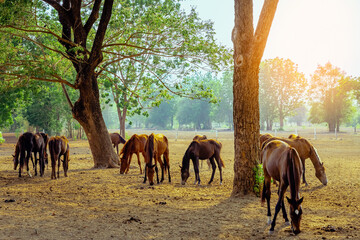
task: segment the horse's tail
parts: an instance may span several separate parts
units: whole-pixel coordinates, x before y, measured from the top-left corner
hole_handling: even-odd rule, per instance
[[[163,155],[164,169],[164,173],[167,174],[168,167],[169,167],[167,163],[167,158],[166,160],[165,155]]]
[[[220,156],[220,162],[222,167],[225,168],[225,166],[224,162]]]

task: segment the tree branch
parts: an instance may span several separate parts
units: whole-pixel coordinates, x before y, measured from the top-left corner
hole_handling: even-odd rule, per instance
[[[102,0],[95,0],[95,2],[91,13],[84,27],[87,35],[91,29],[91,28],[95,22],[98,18],[99,17],[99,13],[100,7]]]
[[[67,91],[64,84],[62,82],[61,84],[62,88],[68,102],[71,108],[72,109],[73,109],[73,105],[71,101]]]

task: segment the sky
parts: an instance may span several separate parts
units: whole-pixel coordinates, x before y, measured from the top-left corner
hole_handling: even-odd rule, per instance
[[[262,60],[278,57],[291,60],[298,65],[299,69],[308,76],[314,72],[318,65],[324,65],[328,62],[344,71],[347,75],[355,77],[360,77],[360,0],[280,0],[270,32]],[[184,0],[183,4],[185,8],[190,8],[190,6],[194,6],[202,19],[213,21],[217,39],[222,44],[232,48],[231,34],[234,24],[234,0]],[[254,30],[263,4],[263,0],[254,0]]]

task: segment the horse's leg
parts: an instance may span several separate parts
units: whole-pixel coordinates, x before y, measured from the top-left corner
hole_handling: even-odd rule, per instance
[[[30,155],[34,170],[35,170],[35,176],[37,176],[37,161],[36,152],[34,152],[35,164],[34,163],[33,159],[32,154]]]
[[[271,182],[271,177],[267,178],[265,176],[264,180],[262,196],[262,202],[265,197],[267,204],[267,223],[268,225],[271,224],[271,213],[270,202],[271,192],[270,188]]]
[[[211,157],[210,160],[210,162],[212,166],[212,174],[209,182],[207,183],[210,184],[211,184],[214,178],[214,176],[216,169],[216,165],[214,159],[214,157]]]
[[[143,183],[146,183],[147,171],[146,172],[147,168],[147,164],[145,162],[145,166],[144,173],[145,171],[144,179]]]
[[[44,174],[45,164],[44,155],[42,150],[40,150],[39,155],[39,166],[40,176],[42,177]]]
[[[163,182],[164,180],[165,163],[163,163],[160,156],[158,156],[157,162],[159,162],[161,169],[162,174],[160,182]]]
[[[136,152],[138,163],[140,170],[140,174],[142,174],[142,169],[140,159],[139,152]]]
[[[51,175],[51,179],[56,179],[55,169],[56,167],[56,158],[57,160],[55,153],[50,151],[51,163],[52,170]],[[49,147],[50,149],[50,144]]]
[[[131,153],[129,158],[127,159],[129,159],[128,162],[127,169],[126,167],[125,173],[127,174],[129,170],[131,161],[132,159],[133,153]]]
[[[60,160],[61,155],[59,154],[57,158],[58,163],[57,168],[57,178],[59,178],[59,173],[60,169],[61,159]]]
[[[274,216],[272,221],[271,226],[269,233],[272,234],[274,232],[274,228],[276,224],[276,219],[277,215],[279,212],[280,211],[283,200],[284,194],[287,187],[288,186],[283,183],[280,183],[279,192],[279,198],[275,208],[275,211]]]
[[[169,182],[171,182],[170,170],[169,157],[169,153],[170,152],[166,151],[163,156],[163,160],[164,160],[165,167],[167,167],[168,172]]]
[[[157,184],[161,183],[159,182],[158,169],[156,162],[155,161],[156,166],[155,164],[155,170],[157,178]]]
[[[117,155],[119,155],[118,146],[118,144],[116,144],[116,147]]]
[[[29,165],[29,161],[31,156],[31,152],[30,150],[27,154],[26,159],[26,163],[25,161],[27,169],[27,174],[28,172],[29,177],[33,177],[32,176],[30,172]]]
[[[283,217],[285,221],[285,223],[286,225],[290,225],[289,219],[288,219],[285,206],[284,201],[284,199],[283,199],[281,204],[282,206],[281,205],[282,209]]]
[[[195,177],[196,175],[195,183],[195,185],[197,181],[198,185],[202,184],[201,183],[200,177],[199,174],[199,157],[196,156],[193,160],[194,167]]]
[[[305,178],[305,159],[301,159],[301,160],[303,167],[303,183],[305,183],[305,186],[308,186],[308,184]]]
[[[220,153],[219,153],[215,155],[215,158],[219,169],[220,177],[220,185],[222,185],[222,164],[220,160]]]

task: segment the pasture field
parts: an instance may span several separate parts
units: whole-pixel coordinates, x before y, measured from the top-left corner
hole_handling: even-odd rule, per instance
[[[225,164],[223,185],[219,186],[219,172],[216,171],[214,181],[211,185],[207,185],[211,173],[205,162],[200,170],[202,185],[193,185],[194,177],[193,171],[185,186],[180,184],[180,167],[183,155],[195,132],[155,131],[167,135],[170,143],[170,169],[172,177],[170,184],[166,177],[164,183],[152,186],[142,183],[143,176],[139,171],[135,154],[133,157],[129,174],[119,175],[119,169],[94,169],[88,142],[84,140],[70,141],[70,157],[68,177],[63,177],[62,169],[60,179],[50,180],[51,167],[45,170],[44,177],[35,176],[18,178],[18,171],[13,170],[12,156],[16,140],[14,134],[4,133],[5,143],[0,145],[0,239],[164,239],[322,239],[360,239],[360,135],[349,133],[338,134],[337,139],[331,134],[319,133],[315,140],[311,131],[299,135],[309,139],[317,149],[320,156],[325,165],[329,184],[323,187],[319,180],[315,177],[315,172],[310,160],[306,160],[306,175],[309,186],[302,185],[300,194],[304,197],[301,227],[302,232],[296,236],[292,235],[289,226],[285,226],[280,212],[278,216],[274,235],[268,235],[269,227],[266,223],[266,205],[261,207],[260,198],[253,195],[237,198],[230,197],[232,189],[234,155],[233,132],[218,132],[218,139],[223,145],[221,156]],[[273,184],[271,202],[273,214],[277,199],[276,188]],[[215,138],[215,132],[205,133],[210,138]],[[290,132],[279,132],[278,136],[288,136]],[[136,133],[151,133],[148,131],[136,131]]]

